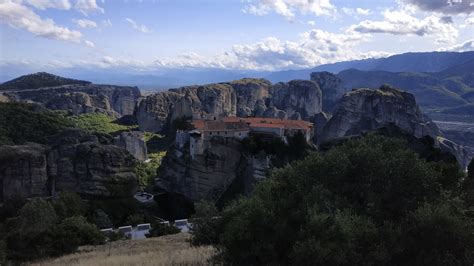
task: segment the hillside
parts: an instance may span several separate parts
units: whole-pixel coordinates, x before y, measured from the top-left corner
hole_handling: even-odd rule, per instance
[[[209,265],[208,260],[212,257],[215,252],[214,248],[210,246],[191,247],[189,241],[189,234],[183,233],[142,240],[128,240],[113,242],[109,245],[93,246],[85,246],[80,248],[79,252],[61,257],[53,259],[38,261],[29,265],[100,265],[104,266],[109,265]]]
[[[0,90],[29,90],[36,89],[44,87],[52,87],[65,85],[78,84],[84,85],[92,82],[87,81],[71,79],[58,76],[44,72],[39,72],[37,73],[21,76],[19,77],[1,84],[0,85]]]

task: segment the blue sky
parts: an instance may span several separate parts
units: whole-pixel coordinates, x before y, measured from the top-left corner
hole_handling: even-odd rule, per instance
[[[141,0],[0,0],[0,68],[5,69],[11,66],[41,69],[82,67],[89,68],[116,68],[142,71],[166,68],[201,67],[254,70],[277,70],[313,67],[321,64],[354,59],[385,56],[396,53],[426,51],[465,51],[474,49],[474,0],[252,0]]]

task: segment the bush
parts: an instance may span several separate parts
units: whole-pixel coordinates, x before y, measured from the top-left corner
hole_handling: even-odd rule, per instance
[[[221,256],[225,263],[242,265],[280,264],[315,265],[463,265],[473,261],[474,240],[472,220],[465,216],[461,204],[453,192],[453,185],[460,182],[458,169],[427,162],[406,148],[406,143],[400,140],[371,135],[357,140],[352,140],[323,154],[311,154],[305,159],[273,173],[272,177],[258,184],[252,196],[238,201],[223,211],[219,246],[222,251]]]
[[[86,207],[80,196],[76,193],[67,191],[64,191],[60,193],[59,197],[53,204],[55,210],[57,215],[62,219],[74,216],[84,216],[86,209]]]
[[[127,217],[126,224],[129,225],[136,226],[136,225],[144,223],[145,219],[144,215],[139,213],[135,213]]]
[[[4,240],[0,240],[0,265],[6,265],[6,260],[7,256],[6,251],[6,244]]]
[[[219,235],[219,227],[220,219],[218,216],[219,214],[217,209],[213,203],[204,201],[201,201],[195,204],[195,214],[193,215],[191,220],[192,226],[190,230],[192,237],[191,241],[193,245],[212,245],[218,243]]]
[[[100,229],[109,228],[113,227],[113,225],[108,215],[102,209],[98,209],[96,210],[95,210],[93,215],[92,218],[93,223]]]
[[[70,253],[76,251],[77,248],[82,245],[96,245],[105,243],[105,238],[103,234],[98,230],[96,226],[89,223],[87,221],[83,216],[75,216],[64,219],[57,227],[54,231],[55,242],[54,240],[55,252],[59,255],[65,253]]]
[[[181,230],[173,225],[169,225],[163,224],[159,222],[156,222],[152,224],[152,228],[149,233],[145,236],[149,238],[153,237],[157,237],[165,235],[176,234],[181,232]]]
[[[154,180],[157,175],[157,171],[161,164],[162,159],[163,159],[166,154],[166,152],[160,152],[156,153],[152,153],[148,154],[148,159],[149,157],[150,161],[146,163],[145,162],[141,162],[136,165],[135,170],[139,183],[140,187],[145,188],[151,185],[153,185]]]

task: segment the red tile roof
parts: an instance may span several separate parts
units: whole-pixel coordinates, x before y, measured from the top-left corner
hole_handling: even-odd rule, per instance
[[[248,118],[231,117],[227,117],[220,120],[213,120],[209,121],[203,120],[194,120],[192,123],[195,128],[202,131],[233,131],[248,130],[253,127],[257,127],[278,128],[306,130],[313,128],[313,124],[309,122],[301,120],[295,120],[272,118],[258,118],[254,117]]]

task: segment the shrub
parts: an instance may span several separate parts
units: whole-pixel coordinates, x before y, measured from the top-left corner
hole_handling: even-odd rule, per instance
[[[105,228],[109,228],[113,226],[113,225],[108,215],[102,209],[98,209],[96,210],[95,210],[93,215],[92,218],[93,223],[99,228],[101,229]]]
[[[86,207],[80,196],[76,193],[67,191],[64,191],[60,193],[59,197],[53,204],[55,210],[57,215],[62,219],[74,216],[84,216],[86,209]]]
[[[75,216],[64,219],[57,227],[54,231],[54,235],[55,241],[54,240],[55,251],[58,255],[60,254],[74,252],[78,246],[83,245],[94,245],[103,244],[105,241],[103,234],[98,230],[96,226],[89,223],[87,221],[83,216]]]
[[[149,233],[145,236],[149,238],[152,237],[157,237],[165,235],[176,234],[181,232],[181,230],[173,225],[169,225],[163,224],[159,222],[156,222],[152,224],[152,228]]]
[[[144,215],[139,213],[135,213],[127,217],[126,224],[129,225],[135,226],[139,224],[144,223],[144,219],[145,219]]]
[[[191,220],[192,226],[190,230],[192,237],[191,241],[193,245],[210,245],[218,243],[219,233],[219,227],[220,219],[218,216],[219,214],[217,209],[213,203],[204,201],[201,201],[195,204],[195,214],[193,215]]]

